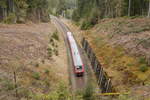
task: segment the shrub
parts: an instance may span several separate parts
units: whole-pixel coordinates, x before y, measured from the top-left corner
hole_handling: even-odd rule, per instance
[[[140,68],[140,71],[145,72],[149,69],[148,68],[146,65],[142,65]]]
[[[47,51],[51,51],[53,50],[49,47],[48,49],[47,47]]]
[[[52,49],[50,47],[47,49],[48,53],[48,57],[52,57]]]
[[[55,41],[51,38],[49,42],[52,43]]]
[[[61,82],[59,85],[58,90],[57,88],[58,100],[69,100],[70,96],[69,98],[69,92],[66,85],[65,84]]]
[[[69,90],[68,90],[67,86],[64,85],[66,84],[61,83],[60,84],[55,90],[50,92],[47,94],[38,94],[38,93],[31,95],[30,99],[31,98],[33,100],[72,100],[70,94]],[[78,98],[77,100],[79,100]]]
[[[35,67],[39,67],[39,63],[37,63],[36,62]]]
[[[72,19],[77,22],[79,21],[80,17],[77,11],[78,10],[74,10],[72,15]]]
[[[94,95],[94,89],[92,85],[90,84],[88,84],[83,94],[83,99],[86,100],[94,100],[95,99],[93,93]]]
[[[146,64],[147,63],[145,58],[143,57],[142,56],[139,60],[139,63],[144,64]]]
[[[48,53],[48,57],[52,57],[52,51],[51,51],[49,52]]]
[[[11,13],[8,15],[9,16],[4,19],[4,23],[8,24],[15,23],[16,23],[16,15],[13,13]]]
[[[15,89],[15,85],[9,80],[6,80],[6,82],[5,80],[3,84],[5,89],[7,90],[11,90]]]
[[[54,49],[54,52],[57,57],[58,55],[58,50]]]
[[[26,88],[20,88],[22,89],[18,89],[19,96],[22,97],[28,98],[31,92]]]
[[[55,47],[58,48],[58,45],[56,43]]]
[[[43,58],[41,62],[44,64],[45,62],[45,60]]]
[[[86,30],[92,27],[93,25],[92,26],[91,22],[87,21],[83,21],[82,25],[81,26],[81,30]]]
[[[52,36],[52,38],[53,38],[58,41],[59,41],[59,38],[58,33],[59,32],[55,31]]]
[[[45,73],[48,74],[49,74],[49,70],[47,69],[45,69]]]
[[[38,72],[34,72],[32,75],[33,78],[37,80],[41,79],[40,78],[40,74]]]
[[[50,80],[46,79],[45,78],[44,82],[47,87],[50,87]]]
[[[51,43],[54,48],[55,44],[55,43],[53,42]]]

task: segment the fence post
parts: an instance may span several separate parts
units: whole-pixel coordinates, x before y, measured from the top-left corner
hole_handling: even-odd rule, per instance
[[[88,57],[90,60],[91,48],[89,44],[88,45],[88,52],[87,50]]]
[[[81,42],[83,48],[84,48],[85,40],[84,36]]]
[[[85,39],[85,48],[84,49],[87,54],[87,50],[88,44],[86,40]]]
[[[93,52],[92,62],[91,60],[91,65],[95,67],[96,61],[96,57],[94,53]]]
[[[112,90],[112,86],[111,79],[107,77],[107,73],[105,72],[104,72],[103,68],[97,58],[95,54],[90,46],[88,42],[84,37],[81,42],[82,45],[91,63],[93,69],[95,73],[98,83],[99,87],[102,89],[102,93],[105,93],[112,92],[113,88]]]
[[[106,89],[106,93],[109,92],[110,86],[110,81],[112,80],[108,79]]]
[[[94,71],[96,74],[96,72],[98,65],[97,61],[95,59],[94,63],[95,62],[93,66],[94,66]]]
[[[103,75],[103,69],[102,67],[99,74],[98,83],[100,86],[101,84],[101,83]]]

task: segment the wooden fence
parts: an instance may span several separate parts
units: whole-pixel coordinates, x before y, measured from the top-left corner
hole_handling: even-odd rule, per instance
[[[81,42],[82,46],[86,53],[91,63],[93,69],[96,76],[97,80],[99,86],[102,91],[102,93],[109,93],[114,92],[114,90],[112,86],[111,80],[108,76],[106,72],[104,70],[101,64],[98,60],[95,54],[90,46],[88,42],[84,37],[83,40]]]

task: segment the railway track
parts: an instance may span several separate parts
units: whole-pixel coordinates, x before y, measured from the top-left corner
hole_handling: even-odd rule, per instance
[[[81,55],[81,58],[85,67],[85,72],[83,76],[81,77],[76,77],[76,75],[74,73],[73,64],[71,56],[71,52],[69,48],[69,45],[67,41],[67,37],[66,33],[68,32],[72,32],[71,31],[65,24],[60,21],[57,17],[51,16],[51,18],[54,24],[56,25],[57,29],[61,31],[61,33],[63,33],[62,35],[64,38],[65,43],[66,47],[67,54],[68,58],[68,66],[69,78],[71,86],[71,90],[74,92],[78,90],[83,90],[85,88],[89,81],[92,81],[90,80],[94,75],[93,71],[92,73],[92,68],[88,59],[84,52],[84,50],[79,46],[77,42],[76,42],[78,46],[79,51]]]

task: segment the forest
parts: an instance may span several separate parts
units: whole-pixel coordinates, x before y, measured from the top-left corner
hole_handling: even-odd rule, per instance
[[[77,3],[77,9],[74,10],[73,16],[73,20],[78,21],[81,19],[86,19],[86,22],[88,19],[88,23],[92,24],[92,25],[96,24],[99,19],[106,18],[113,18],[127,16],[133,16],[137,17],[139,16],[150,17],[150,0],[78,0]]]
[[[65,12],[67,17],[69,15],[70,17],[70,11],[68,14],[67,11],[69,9],[73,10],[73,13],[72,18],[74,21],[78,21],[81,19],[86,19],[90,23],[93,25],[97,23],[98,19],[107,18],[111,18],[127,16],[141,16],[150,17],[150,0],[1,0],[0,3],[0,20],[11,22],[25,22],[26,19],[29,19],[33,21],[40,20],[46,22],[44,21],[48,21],[49,17],[48,18],[49,13],[51,13],[55,15],[61,15]]]
[[[9,23],[10,21],[10,23],[14,23],[16,22],[21,23],[25,22],[25,19],[28,18],[33,19],[31,20],[39,19],[43,21],[44,21],[48,20],[47,15],[48,15],[47,11],[48,13],[48,1],[46,0],[2,0],[4,1],[0,1],[0,19],[5,21]]]
[[[63,10],[66,10],[67,8],[66,4],[67,5],[72,6],[72,3],[70,2],[65,2],[65,0],[1,0],[0,3],[0,21],[3,21],[5,23],[24,23],[27,21],[25,20],[30,20],[34,22],[38,22],[40,21],[45,22],[49,21],[49,14],[52,13],[53,13],[55,16],[57,12],[57,14],[61,14]]]

